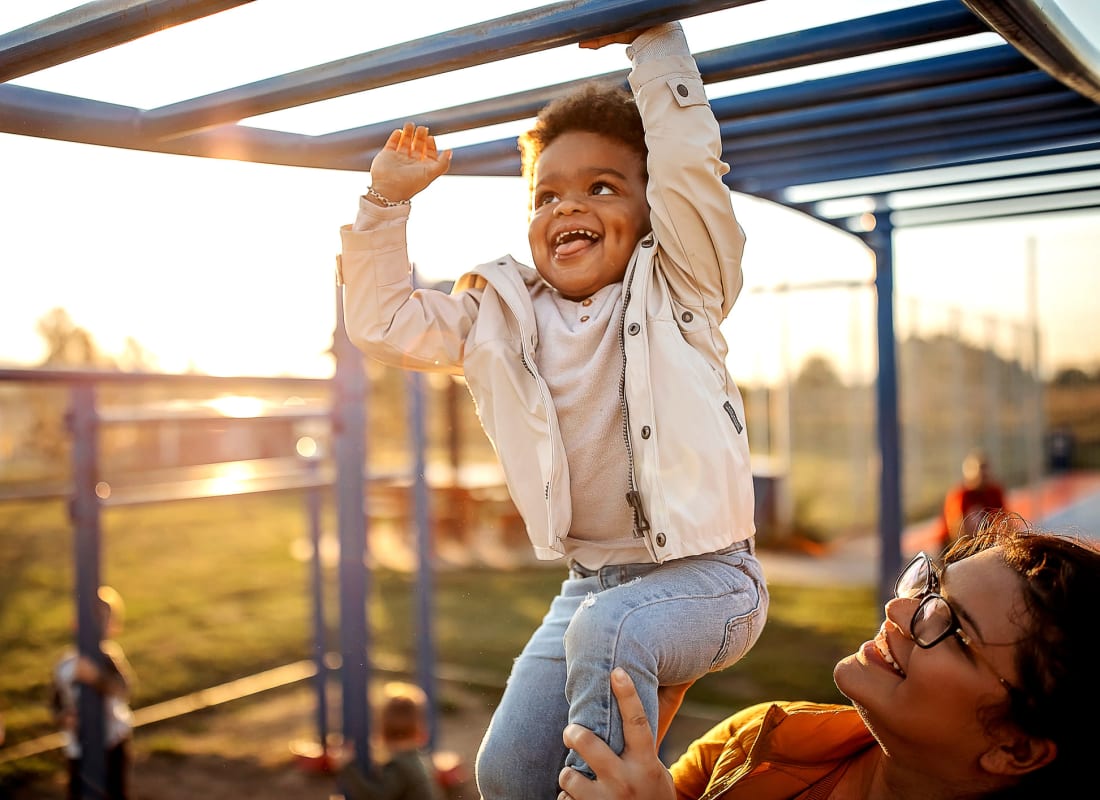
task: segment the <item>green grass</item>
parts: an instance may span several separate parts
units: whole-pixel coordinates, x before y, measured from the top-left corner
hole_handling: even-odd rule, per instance
[[[118,638],[139,677],[133,705],[140,707],[311,655],[309,565],[292,557],[293,544],[307,534],[304,501],[297,495],[261,495],[109,510],[103,516],[102,578],[120,591],[128,605],[124,630]],[[52,731],[47,711],[47,688],[51,666],[72,637],[72,531],[62,503],[0,503],[0,645],[4,666],[0,673],[0,711],[6,719],[8,745]],[[830,678],[834,662],[872,634],[879,616],[872,588],[774,586],[769,623],[756,647],[734,668],[707,677],[692,690],[692,702],[713,702],[731,708],[770,698],[840,699]],[[562,568],[542,566],[508,571],[481,568],[436,573],[433,624],[439,662],[475,669],[503,683],[513,659],[541,618],[564,577]],[[378,570],[370,578],[370,637],[375,653],[412,661],[416,651],[415,576]],[[329,649],[337,649],[338,575],[330,568],[324,575]],[[326,504],[324,525],[333,527],[331,504]]]

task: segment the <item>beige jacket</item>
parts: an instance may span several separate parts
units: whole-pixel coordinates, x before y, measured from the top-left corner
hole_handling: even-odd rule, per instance
[[[652,233],[638,243],[624,278],[621,342],[626,367],[622,395],[633,479],[636,528],[656,562],[718,550],[754,534],[753,493],[742,398],[726,368],[727,344],[719,329],[742,287],[741,257],[745,240],[721,177],[729,168],[720,160],[720,134],[693,58],[686,54],[642,62],[628,76],[646,127]],[[529,292],[542,278],[508,256],[480,266],[458,280],[450,293],[413,289],[404,233],[408,207],[382,208],[361,199],[359,229],[342,228],[341,280],[344,284],[345,326],[352,341],[369,357],[404,368],[465,375],[482,424],[501,460],[509,489],[539,559],[560,558],[571,521],[568,467],[548,387],[537,371],[533,354],[540,344]]]

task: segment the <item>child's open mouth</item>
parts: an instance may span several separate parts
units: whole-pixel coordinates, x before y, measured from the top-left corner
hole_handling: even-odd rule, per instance
[[[578,228],[558,233],[553,240],[553,253],[556,258],[568,257],[581,252],[600,240],[600,235],[590,230]]]

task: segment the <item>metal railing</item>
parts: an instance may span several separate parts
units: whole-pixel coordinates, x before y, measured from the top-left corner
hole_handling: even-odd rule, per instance
[[[323,745],[329,729],[325,688],[328,675],[320,554],[321,490],[334,490],[339,544],[339,654],[343,735],[363,769],[370,767],[368,679],[371,671],[369,637],[366,615],[369,577],[367,562],[366,378],[361,355],[344,334],[342,304],[338,289],[334,345],[335,371],[330,379],[165,374],[72,369],[0,369],[0,382],[68,387],[69,401],[65,418],[71,445],[69,482],[55,481],[35,489],[0,495],[0,499],[67,498],[73,531],[74,595],[77,613],[76,644],[81,655],[101,661],[100,626],[95,612],[101,573],[101,513],[105,508],[160,503],[223,495],[304,490],[312,553],[311,574],[318,735]],[[329,459],[288,457],[250,461],[251,476],[227,485],[214,483],[194,468],[172,468],[134,483],[101,481],[100,437],[105,427],[203,420],[226,420],[226,415],[197,405],[171,409],[136,405],[108,407],[101,403],[98,391],[102,386],[146,384],[210,388],[307,386],[328,392],[329,405],[270,409],[234,419],[238,425],[271,420],[328,422],[333,451]],[[79,737],[82,747],[80,797],[97,796],[93,788],[105,785],[104,709],[99,692],[81,692],[78,711]],[[429,553],[430,523],[424,461],[425,437],[423,392],[419,381],[411,379],[410,426],[416,460],[410,489],[415,515],[418,554]],[[430,614],[432,583],[430,558],[420,557],[417,594],[418,654],[417,679],[429,696],[433,742],[435,737],[434,644]]]

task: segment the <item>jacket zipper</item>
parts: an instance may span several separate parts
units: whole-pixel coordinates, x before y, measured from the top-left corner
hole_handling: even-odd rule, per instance
[[[625,391],[627,358],[625,346],[625,330],[627,311],[631,297],[631,289],[636,263],[636,259],[629,279],[624,282],[622,311],[620,319],[618,335],[622,368],[620,373],[619,394],[623,423],[623,436],[628,462],[628,491],[625,499],[632,509],[633,519],[633,538],[643,538],[651,528],[642,505],[641,496],[637,489],[629,421],[629,410]]]

